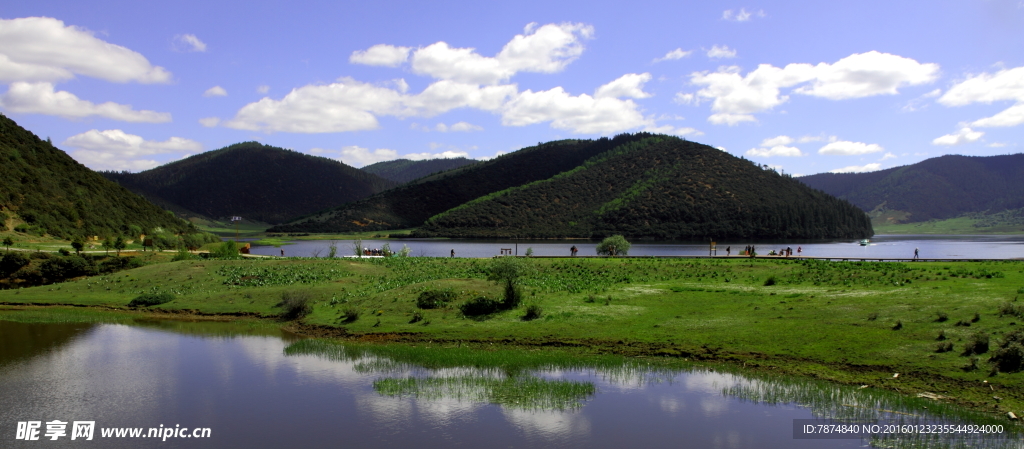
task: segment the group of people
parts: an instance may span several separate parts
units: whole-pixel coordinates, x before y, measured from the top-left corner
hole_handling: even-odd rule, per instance
[[[387,256],[382,250],[378,249],[374,249],[364,248],[363,251],[363,255],[370,256]]]
[[[778,251],[772,250],[767,255],[777,255],[784,256],[788,257],[793,255],[793,250],[791,247],[787,247]],[[746,245],[741,255],[745,255],[753,257],[756,253],[756,247],[753,245]],[[731,246],[727,246],[726,250],[727,256],[731,256]],[[802,246],[798,246],[796,251],[799,256],[802,252]]]
[[[781,249],[777,252],[774,250],[770,251],[768,255],[775,255],[789,257],[793,255],[793,250],[790,246],[785,248]],[[797,250],[798,256],[802,251],[802,247],[798,247]]]

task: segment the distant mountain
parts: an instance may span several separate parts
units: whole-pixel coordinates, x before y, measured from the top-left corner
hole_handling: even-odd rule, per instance
[[[863,210],[893,222],[914,222],[952,218],[968,213],[988,212],[993,213],[1024,207],[1024,154],[985,157],[950,155],[930,159],[911,165],[873,172],[842,174],[825,173],[798,178],[806,185],[847,200]]]
[[[670,136],[646,136],[640,140],[624,143],[552,178],[489,194],[432,217],[417,231],[416,235],[458,237],[504,237],[515,236],[531,238],[596,237],[620,234],[635,238],[699,240],[729,239],[814,238],[861,238],[872,236],[871,224],[865,213],[847,202],[814,190],[793,179],[711,147]]]
[[[171,209],[186,210],[211,218],[220,219],[240,215],[245,219],[270,223],[281,223],[289,219],[361,199],[395,186],[395,182],[364,172],[331,159],[308,155],[255,142],[245,142],[193,156],[139,173],[117,172],[104,172],[103,175],[127,188]]]
[[[361,168],[362,170],[402,184],[433,174],[465,166],[479,163],[480,161],[464,158],[450,158],[446,159],[435,159],[414,161],[406,159],[400,159],[375,163]]]
[[[77,162],[68,155],[20,126],[5,116],[0,115],[0,208],[0,220],[5,231],[8,223],[18,223],[21,230],[33,233],[45,233],[55,237],[69,239],[76,236],[108,236],[133,233],[132,225],[147,233],[159,228],[176,233],[191,232],[190,226],[145,199],[114,183]]]
[[[432,216],[484,195],[516,186],[545,179],[576,167],[591,157],[625,143],[641,139],[650,134],[640,133],[635,135],[623,134],[611,139],[554,141],[523,149],[483,162],[432,175],[353,203],[298,219],[290,223],[273,227],[268,232],[340,232],[390,230],[416,227]]]

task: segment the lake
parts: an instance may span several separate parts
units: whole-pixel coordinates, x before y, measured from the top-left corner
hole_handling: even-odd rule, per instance
[[[669,369],[642,361],[609,357],[578,360],[547,351],[486,351],[455,348],[356,345],[301,339],[272,327],[240,323],[165,321],[139,321],[127,324],[29,324],[0,320],[0,439],[2,447],[242,447],[246,448],[317,447],[438,448],[462,447],[655,448],[856,448],[868,443],[862,439],[794,439],[794,423],[811,418],[846,418],[861,422],[944,423],[971,422],[971,417],[924,399],[902,399],[889,392],[782,378],[753,377],[701,367]],[[51,421],[95,421],[93,441],[70,440],[70,429],[64,438],[29,441],[15,440],[18,422],[42,421],[41,436]],[[109,428],[174,429],[209,429],[208,438],[137,438],[101,436]],[[968,446],[1015,447],[1020,438],[966,440]]]
[[[731,246],[732,254],[737,255],[747,245],[754,244],[759,255],[791,246],[795,256],[801,247],[800,255],[814,257],[857,258],[912,258],[916,247],[922,258],[963,259],[1003,259],[1024,258],[1024,236],[1016,235],[1000,236],[878,235],[871,238],[869,246],[861,246],[858,240],[809,241],[811,240],[717,242],[717,255],[725,255],[727,247]],[[390,243],[392,250],[397,251],[405,244],[411,249],[410,256],[448,257],[454,249],[456,257],[490,257],[501,254],[502,248],[512,249],[514,254],[523,255],[531,247],[535,256],[568,256],[573,245],[577,247],[581,256],[595,256],[597,242],[582,240],[576,241],[478,240],[414,239],[397,239],[393,240],[362,240],[365,248],[381,248],[386,243]],[[683,242],[639,242],[632,242],[629,256],[708,256],[710,246],[705,243]],[[257,246],[251,249],[252,254],[280,256],[282,249],[289,257],[326,257],[329,253],[330,240],[296,240],[279,248],[268,246]],[[348,240],[336,240],[338,255],[350,255],[354,253],[353,241]]]

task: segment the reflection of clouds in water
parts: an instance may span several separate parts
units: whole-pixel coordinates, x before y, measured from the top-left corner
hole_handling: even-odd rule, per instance
[[[678,398],[665,396],[661,396],[657,399],[661,409],[666,412],[672,414],[682,411],[686,409],[686,403],[682,400]]]
[[[299,381],[316,381],[336,384],[340,386],[353,386],[364,385],[371,381],[365,374],[358,373],[354,368],[355,363],[351,361],[332,360],[313,355],[296,354],[292,355],[284,355],[284,349],[289,344],[275,337],[239,337],[234,340],[234,349],[242,354],[253,364],[264,368],[268,382],[274,382],[280,372],[294,372]]]
[[[742,379],[731,374],[708,371],[709,372],[693,372],[683,377],[684,384],[687,390],[718,395],[720,395],[723,389],[741,380]]]
[[[374,421],[395,423],[409,420],[412,416],[414,409],[411,404],[415,401],[411,398],[404,398],[384,396],[371,391],[369,392],[359,392],[355,394],[355,403],[360,415],[372,417]]]
[[[719,448],[739,448],[742,444],[742,440],[740,434],[736,431],[727,431],[724,435],[720,434],[715,435],[713,442],[714,442],[714,447]]]
[[[458,420],[472,419],[475,411],[484,405],[470,401],[462,401],[452,398],[442,398],[444,399],[426,400],[427,399],[416,400],[415,405],[422,419],[435,425],[449,425]]]
[[[583,436],[590,433],[590,421],[580,413],[572,412],[515,410],[502,408],[502,412],[507,420],[526,434],[532,434],[545,439],[566,439],[578,436]]]
[[[700,407],[705,417],[712,418],[717,417],[727,411],[729,407],[728,400],[719,396],[717,397],[707,396],[700,399]]]

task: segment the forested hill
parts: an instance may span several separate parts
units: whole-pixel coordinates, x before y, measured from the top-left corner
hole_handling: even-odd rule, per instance
[[[372,173],[387,179],[403,184],[433,174],[465,166],[479,163],[479,161],[465,158],[449,158],[445,159],[435,159],[414,161],[406,159],[400,159],[375,163],[361,168],[365,172]]]
[[[134,226],[147,233],[159,228],[176,233],[189,232],[190,227],[188,223],[178,219],[145,199],[110,181],[72,159],[69,155],[21,127],[5,116],[0,115],[0,221],[6,230],[15,226],[24,232],[50,235],[67,239],[78,236],[108,236],[135,233]]]
[[[985,212],[994,213],[1009,209],[1018,209],[1024,206],[1024,154],[985,157],[950,155],[925,160],[916,164],[867,173],[836,174],[826,173],[802,177],[798,179],[807,185],[847,200],[865,211],[873,211],[902,219],[897,221],[916,222],[957,217],[966,213]]]
[[[281,223],[293,218],[360,199],[395,186],[395,182],[364,172],[331,159],[304,154],[254,142],[244,142],[194,156],[139,173],[117,172],[103,172],[104,176],[159,203],[168,203],[211,218],[223,218],[241,216],[246,219],[271,223]]]
[[[670,136],[654,136],[626,144],[588,161],[580,167],[546,180],[494,193],[432,217],[416,235],[460,237],[503,237],[516,236],[529,238],[596,237],[619,234],[635,238],[698,240],[757,238],[863,238],[873,234],[867,215],[849,203],[808,187],[793,179],[711,147]]]
[[[388,230],[416,227],[432,216],[484,195],[512,187],[548,178],[579,165],[589,158],[622,144],[641,139],[649,134],[639,133],[634,135],[624,134],[611,139],[554,141],[522,149],[488,161],[456,169],[422,179],[347,205],[300,219],[288,224],[270,228],[268,232],[335,232]]]

